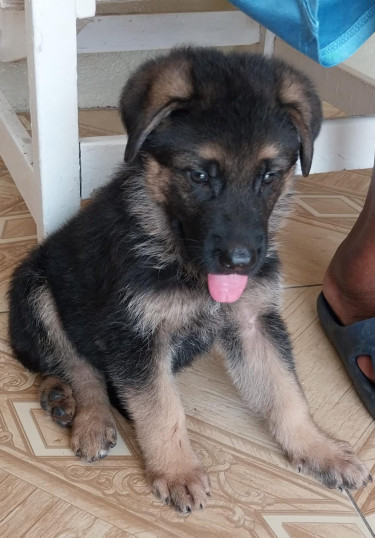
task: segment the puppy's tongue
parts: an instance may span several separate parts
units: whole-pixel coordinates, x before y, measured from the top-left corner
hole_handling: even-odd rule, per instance
[[[231,274],[227,275],[213,274],[208,274],[208,286],[211,297],[217,302],[226,303],[231,303],[237,301],[242,294],[247,284],[248,276],[244,275]]]

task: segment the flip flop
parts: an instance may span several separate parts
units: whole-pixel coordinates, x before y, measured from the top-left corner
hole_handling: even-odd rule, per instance
[[[371,318],[348,326],[343,326],[329,305],[322,292],[320,294],[317,301],[318,318],[329,340],[335,348],[346,368],[356,390],[363,403],[372,417],[375,418],[375,384],[368,379],[362,372],[357,363],[357,357],[363,355],[367,355],[371,357],[373,367],[375,372],[375,318]]]

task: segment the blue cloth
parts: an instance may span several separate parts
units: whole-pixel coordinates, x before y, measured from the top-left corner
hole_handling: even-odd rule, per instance
[[[375,0],[231,0],[231,3],[295,48],[326,67],[335,66],[349,57],[375,32]]]

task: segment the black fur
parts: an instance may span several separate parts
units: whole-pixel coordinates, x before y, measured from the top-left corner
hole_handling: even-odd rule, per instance
[[[285,326],[285,324],[278,312],[274,310],[262,315],[260,321],[262,327],[264,332],[273,344],[275,348],[279,350],[281,358],[285,361],[289,368],[294,371],[294,363],[291,359],[293,356],[292,346],[289,335]]]

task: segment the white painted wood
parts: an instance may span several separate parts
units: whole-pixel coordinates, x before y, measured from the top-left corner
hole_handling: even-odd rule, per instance
[[[96,0],[76,0],[76,18],[81,19],[95,16],[96,8]]]
[[[96,0],[76,0],[76,12],[77,18],[91,17],[95,15],[96,5]],[[9,10],[15,10],[19,11],[24,10],[24,0],[0,0],[0,7]]]
[[[261,32],[261,42],[263,46],[263,54],[266,56],[270,57],[274,56],[275,42],[275,38],[276,38],[275,34],[265,28],[262,27]]]
[[[175,13],[118,15],[95,17],[78,25],[78,53],[92,53],[166,49],[177,45],[190,44],[205,46],[229,46],[253,44],[260,41],[260,26],[243,13],[238,11]],[[26,47],[24,37],[24,12],[3,12],[7,15],[11,14],[19,20],[18,25],[7,23],[6,38],[10,45],[8,54],[3,61],[17,60],[26,56]],[[95,13],[95,0],[81,0],[77,5],[77,18],[93,17]],[[272,36],[268,36],[268,40],[265,44],[270,54],[272,46]]]
[[[311,173],[315,173],[355,169],[372,168],[373,164],[375,143],[375,117],[356,117],[354,118],[343,118],[324,121],[321,132],[316,142],[313,162]],[[107,183],[118,166],[122,162],[127,138],[126,136],[104,136],[80,138],[82,198],[89,198],[94,190]],[[297,175],[301,174],[298,166]]]
[[[124,154],[127,141],[127,136],[118,135],[116,136],[84,137],[80,139],[81,173],[81,195],[83,199],[90,198],[94,190],[107,183],[118,166],[124,162]]]
[[[82,14],[87,13],[92,13],[92,4],[101,3],[115,3],[114,0],[77,0],[77,8],[78,12]],[[0,0],[0,8],[18,10],[24,10],[24,0]],[[124,3],[128,2],[132,2],[135,0],[116,0]],[[94,16],[89,14],[85,16]]]
[[[0,8],[16,10],[22,10],[24,7],[24,0],[0,0]]]
[[[34,217],[40,213],[40,207],[33,176],[31,138],[5,98],[0,91],[0,153],[20,192]]]
[[[368,77],[375,83],[375,32],[372,35],[353,55],[346,59],[344,63],[345,67],[355,72],[359,73]]]
[[[175,13],[123,15],[96,17],[82,28],[78,35],[78,52],[87,53],[142,50],[164,49],[183,44],[192,44],[204,46],[212,46],[225,45],[229,46],[250,44],[259,42],[260,36],[260,26],[240,11],[224,11],[220,12]]]
[[[26,57],[27,54],[26,47],[25,15],[24,10],[24,1],[14,1],[0,0],[0,8],[4,7],[4,9],[0,9],[0,62],[6,62],[17,61]],[[76,0],[76,15],[77,19],[81,19],[95,16],[96,4],[96,0]]]
[[[340,118],[324,121],[321,132],[318,137],[315,146],[314,155],[311,173],[316,173],[334,171],[357,169],[372,168],[374,160],[375,138],[375,116],[369,116],[365,117],[358,117]]]
[[[79,153],[77,93],[77,74],[76,65],[77,61],[76,38],[76,0],[65,0],[57,3],[50,0],[25,0],[25,13],[27,36],[30,101],[30,109],[32,125],[32,140],[36,195],[41,200],[39,214],[33,216],[36,220],[39,238],[54,230],[80,207]]]
[[[360,115],[375,114],[375,80],[368,77],[364,74],[354,70],[344,64],[331,68],[325,68],[291,47],[279,39],[276,39],[275,46],[275,54],[307,74],[313,81],[322,99],[326,101],[350,115]]]
[[[15,61],[25,57],[26,46],[25,25],[24,11],[0,10],[0,61],[3,62]]]

